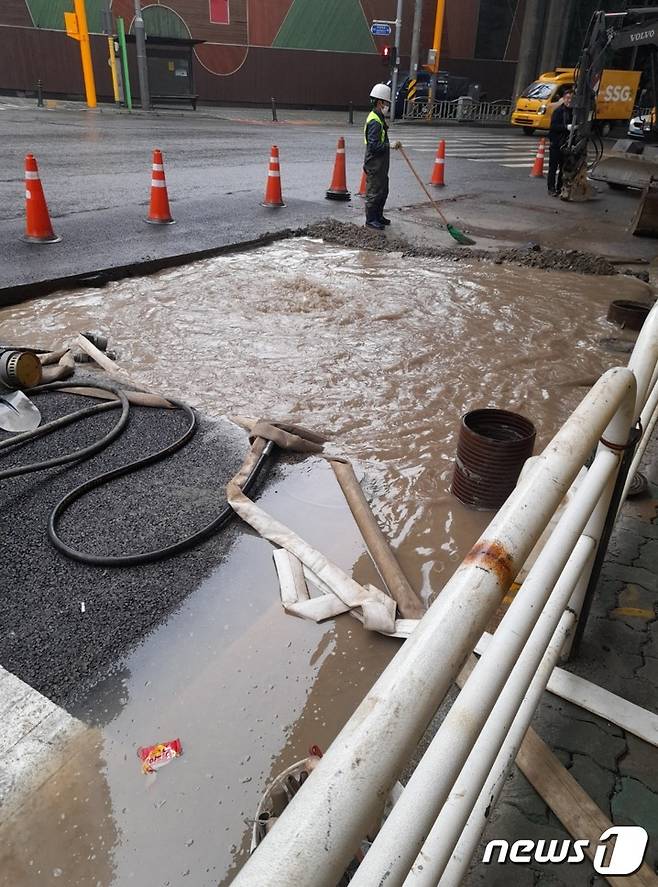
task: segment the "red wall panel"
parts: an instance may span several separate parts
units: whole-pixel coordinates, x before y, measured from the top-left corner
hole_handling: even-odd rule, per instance
[[[230,18],[229,0],[209,0],[209,13],[210,21],[215,24],[229,24]]]
[[[293,0],[268,0],[267,4],[259,0],[249,0],[248,12],[249,18],[249,41],[251,45],[260,46],[271,46],[291,6]]]

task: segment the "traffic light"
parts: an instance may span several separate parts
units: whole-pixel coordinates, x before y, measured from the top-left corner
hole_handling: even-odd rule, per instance
[[[396,50],[395,46],[385,45],[382,50],[382,59],[384,66],[392,68],[396,65]]]

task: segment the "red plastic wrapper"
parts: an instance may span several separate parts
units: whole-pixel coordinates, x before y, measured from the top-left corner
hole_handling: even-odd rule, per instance
[[[180,739],[175,739],[168,742],[159,743],[151,746],[141,747],[137,749],[138,756],[142,762],[142,767],[144,774],[153,773],[167,764],[173,759],[182,755],[182,745]]]

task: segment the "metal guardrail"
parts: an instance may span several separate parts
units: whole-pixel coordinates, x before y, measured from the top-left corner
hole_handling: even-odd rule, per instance
[[[505,615],[351,881],[354,887],[436,887],[457,887],[486,822],[485,809],[491,806],[492,786],[501,787],[555,663],[567,645],[582,606],[596,552],[615,504],[614,494],[619,468],[639,415],[644,432],[635,455],[635,466],[658,418],[658,303],[643,325],[628,366],[609,370],[599,379],[531,467],[325,754],[322,760],[234,881],[236,887],[280,887],[335,887],[363,837],[380,815],[384,801],[457,675],[516,576],[596,446],[597,452]]]
[[[404,106],[403,119],[408,120],[428,120],[466,122],[508,122],[511,114],[511,102],[506,100],[487,102],[478,102],[467,97],[461,97],[455,100],[449,101],[443,100],[430,103],[426,98],[419,98],[413,101],[406,101]]]

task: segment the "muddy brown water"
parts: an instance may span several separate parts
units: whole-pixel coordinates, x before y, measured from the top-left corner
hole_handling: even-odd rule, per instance
[[[306,241],[288,241],[252,252],[226,256],[96,289],[63,293],[0,311],[0,339],[52,348],[70,341],[76,332],[95,328],[108,335],[123,367],[141,382],[185,399],[212,414],[282,416],[331,434],[329,449],[357,460],[366,492],[414,587],[427,599],[437,593],[492,516],[463,509],[448,493],[460,416],[469,409],[492,406],[521,411],[537,425],[539,451],[586,392],[582,384],[627,358],[602,349],[600,339],[625,336],[604,319],[612,298],[646,299],[647,288],[633,279],[592,277],[498,266],[401,259],[399,255],[363,252]],[[4,829],[1,884],[210,885],[228,882],[245,857],[252,813],[270,777],[304,754],[311,743],[327,746],[393,654],[399,642],[367,634],[348,616],[318,627],[282,614],[268,544],[245,532],[214,572],[168,621],[127,657],[118,673],[99,687],[80,714],[100,721],[67,756],[59,776]],[[371,564],[327,463],[313,459],[288,470],[262,494],[263,504],[361,581],[376,581]],[[136,746],[180,735],[185,754],[152,778],[140,774]]]

